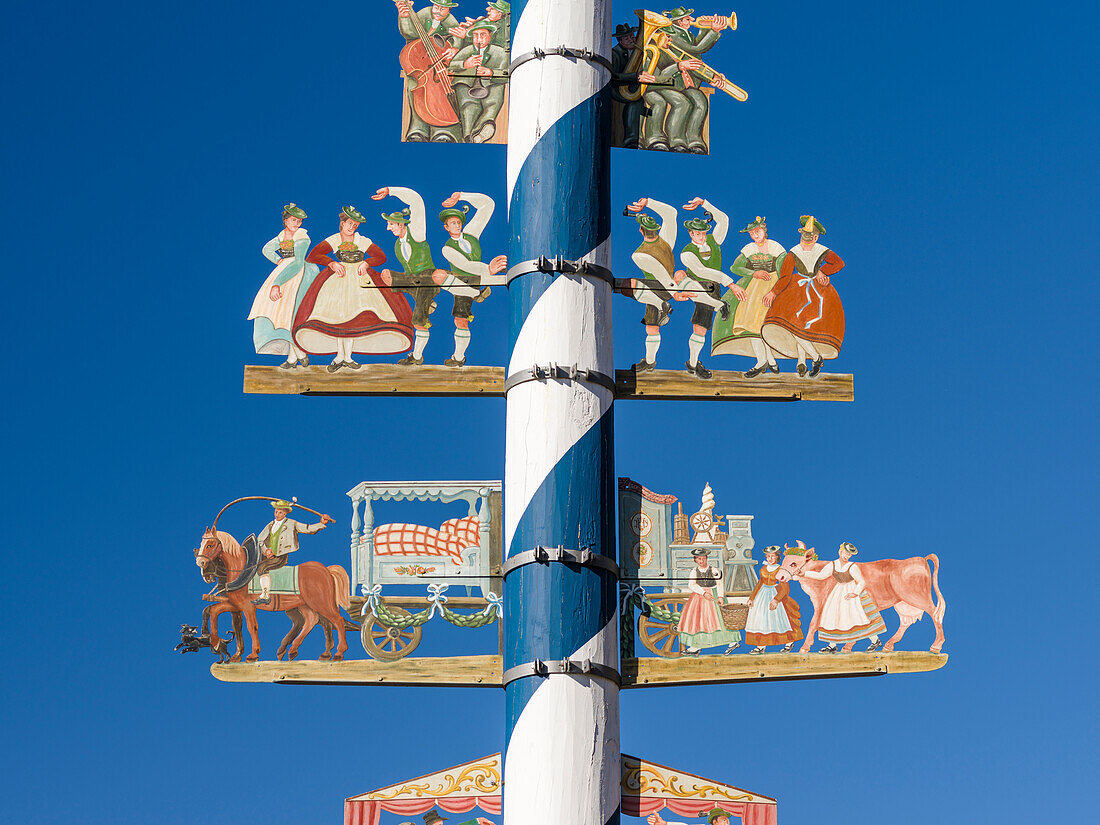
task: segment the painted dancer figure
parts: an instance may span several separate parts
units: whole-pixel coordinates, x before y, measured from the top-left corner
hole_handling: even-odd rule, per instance
[[[844,261],[830,249],[818,243],[818,238],[825,233],[825,227],[811,215],[800,217],[801,242],[793,247],[783,261],[780,276],[774,287],[763,299],[763,303],[769,310],[761,328],[762,337],[769,347],[782,356],[796,359],[798,374],[803,377],[807,374],[805,359],[811,360],[810,377],[819,375],[824,359],[835,359],[839,354],[844,337],[845,323],[844,311],[839,295],[829,279],[845,267]]]
[[[851,559],[858,552],[856,546],[850,542],[844,542],[839,547],[838,560],[829,562],[822,570],[816,572],[802,570],[797,578],[824,580],[832,577],[836,583],[827,597],[821,613],[818,637],[829,644],[819,652],[834,653],[838,651],[837,642],[843,643],[843,653],[851,652],[856,641],[868,637],[871,642],[866,652],[875,652],[881,645],[879,634],[887,631],[880,612],[866,588],[864,577],[859,568]]]
[[[389,231],[396,237],[395,254],[404,269],[400,272],[388,269],[381,270],[380,276],[385,283],[410,296],[414,302],[412,317],[415,334],[412,353],[397,362],[401,365],[420,365],[424,363],[423,353],[429,338],[430,314],[436,307],[435,299],[441,288],[458,297],[478,298],[480,289],[466,285],[449,272],[436,268],[426,236],[427,227],[425,206],[421,196],[413,190],[401,187],[382,187],[371,198],[381,200],[391,195],[403,201],[408,206],[399,212],[382,214]]]
[[[450,11],[458,4],[452,0],[432,0],[431,5],[416,12],[408,0],[394,0],[397,10],[399,31],[409,45],[421,42],[419,30],[423,30],[428,38],[433,39],[444,67],[455,56],[459,47],[459,40],[451,31],[460,24]],[[410,121],[404,140],[412,142],[435,142],[456,143],[460,141],[459,124],[444,126],[432,125],[429,121],[435,119],[428,113],[419,110],[413,91],[417,86],[417,81],[411,77],[405,77],[405,92]],[[413,14],[418,19],[419,26],[412,20]],[[425,82],[435,82],[430,78]]]
[[[491,22],[481,21],[472,25],[468,33],[472,43],[460,49],[449,63],[458,100],[461,131],[466,143],[485,143],[496,134],[496,119],[503,105],[507,86],[507,74],[509,55],[506,48],[491,44],[497,28]]]
[[[280,367],[286,369],[309,364],[308,355],[293,342],[292,330],[295,314],[305,293],[319,272],[319,267],[306,261],[311,238],[302,225],[308,215],[293,202],[282,207],[283,230],[262,248],[262,254],[276,266],[265,281],[256,296],[248,320],[254,320],[254,343],[257,354],[277,354],[287,356]]]
[[[461,367],[465,365],[465,353],[471,337],[469,325],[474,316],[471,311],[473,301],[481,301],[490,294],[491,288],[483,281],[507,269],[507,258],[503,255],[496,256],[487,264],[483,262],[480,237],[495,209],[495,202],[489,196],[478,193],[457,192],[441,203],[445,208],[438,215],[449,237],[441,251],[451,268],[449,274],[477,292],[475,297],[456,294],[454,298],[455,351],[444,363],[448,366]],[[467,221],[468,206],[461,209],[454,208],[461,199],[474,208],[473,216]]]
[[[672,291],[676,288],[672,277],[675,266],[673,246],[676,239],[676,209],[666,204],[649,198],[642,198],[626,207],[624,215],[635,215],[643,241],[631,257],[642,273],[642,279],[632,279],[623,292],[646,306],[642,320],[646,330],[644,358],[634,365],[634,371],[639,372],[654,369],[661,340],[660,327],[667,323],[671,310]],[[659,218],[642,212],[648,205]]]
[[[761,336],[761,327],[769,310],[763,299],[776,285],[787,250],[780,244],[768,238],[765,218],[758,216],[741,231],[750,235],[750,242],[745,245],[730,269],[738,279],[731,287],[725,298],[732,311],[730,316],[716,323],[712,336],[712,355],[732,354],[756,357],[755,365],[743,375],[750,379],[768,371],[778,374],[779,370],[773,353]]]
[[[294,341],[301,350],[314,354],[334,354],[334,359],[327,369],[333,373],[341,368],[360,369],[352,354],[391,354],[406,351],[413,342],[410,309],[404,298],[386,287],[375,268],[385,262],[386,256],[376,244],[356,231],[364,218],[353,206],[345,206],[340,215],[340,230],[317,245],[307,256],[307,261],[323,268],[305,293],[297,310],[293,329]]]
[[[716,14],[707,31],[694,35],[690,31],[694,22],[691,9],[678,7],[663,14],[672,24],[659,31],[669,38],[670,47],[685,58],[679,61],[668,52],[661,50],[655,73],[659,82],[671,82],[672,86],[650,86],[642,97],[651,110],[645,126],[645,148],[655,150],[707,153],[707,146],[702,132],[709,112],[709,97],[698,88],[702,79],[696,73],[706,65],[697,57],[708,51],[719,41],[721,31],[729,25],[729,19]],[[708,82],[717,89],[722,90],[727,85],[723,75],[717,74]]]
[[[310,535],[318,533],[335,520],[327,515],[321,515],[321,521],[313,525],[306,525],[288,517],[293,505],[290,501],[283,500],[271,502],[273,509],[273,519],[263,529],[257,538],[257,543],[261,549],[261,560],[257,572],[260,580],[261,596],[251,601],[254,605],[270,604],[271,571],[286,567],[290,553],[298,551],[299,547],[298,536],[302,534]]]
[[[729,221],[727,215],[705,199],[697,197],[683,207],[690,211],[704,206],[704,217],[690,219],[684,223],[691,241],[681,250],[681,261],[687,271],[677,270],[674,276],[680,299],[686,298],[696,303],[692,318],[693,331],[688,341],[689,358],[685,365],[688,372],[702,379],[709,379],[713,374],[697,359],[704,345],[707,331],[713,326],[716,308],[723,320],[729,317],[730,308],[722,299],[722,286],[733,286],[733,279],[723,271],[721,246],[727,234]]]
[[[780,549],[777,545],[764,548],[765,563],[761,567],[758,580],[749,598],[749,610],[746,623],[745,638],[747,644],[754,645],[751,654],[763,654],[770,645],[783,645],[781,653],[791,653],[795,643],[803,638],[799,606],[791,596],[789,583],[778,582],[776,576],[780,566]]]
[[[727,644],[726,654],[732,653],[740,644],[740,631],[726,629],[720,606],[726,602],[721,571],[708,565],[708,551],[702,548],[694,548],[691,553],[696,566],[689,572],[688,587],[691,595],[681,615],[678,627],[680,643],[685,653],[695,655],[704,648]]]

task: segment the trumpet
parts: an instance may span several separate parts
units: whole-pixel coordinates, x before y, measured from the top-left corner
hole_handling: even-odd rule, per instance
[[[660,30],[672,25],[672,21],[663,15],[646,10],[638,10],[642,25],[641,49],[636,48],[624,70],[625,75],[644,71],[649,74],[654,74],[662,52],[678,62],[696,58],[684,50],[673,46],[670,35]],[[743,103],[748,97],[747,92],[726,79],[721,90]],[[620,93],[627,100],[638,100],[644,94],[648,84],[640,82],[636,90],[623,89]],[[702,68],[694,71],[704,81],[713,83],[719,73],[704,62]],[[696,18],[693,24],[702,28],[710,28],[710,23],[717,16]],[[736,14],[731,14],[729,18],[732,26],[736,29]]]
[[[692,27],[701,28],[711,28],[715,20],[720,19],[726,19],[728,22],[728,28],[732,31],[737,29],[737,16],[735,12],[731,12],[731,14],[727,17],[720,15],[712,15],[696,17],[691,25]]]

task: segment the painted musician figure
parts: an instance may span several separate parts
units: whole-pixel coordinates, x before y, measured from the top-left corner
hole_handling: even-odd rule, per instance
[[[739,232],[749,233],[750,241],[742,249],[729,270],[738,278],[724,298],[733,310],[731,316],[718,322],[712,334],[712,355],[730,354],[755,357],[755,365],[743,374],[745,378],[753,378],[767,371],[778,374],[779,370],[773,353],[761,336],[761,328],[769,310],[763,299],[776,286],[787,252],[781,244],[768,238],[766,219],[759,215]]]
[[[494,0],[487,4],[485,16],[478,18],[467,18],[452,32],[453,36],[461,38],[466,36],[475,23],[485,22],[492,24],[495,28],[491,43],[502,48],[506,53],[510,53],[510,35],[511,31],[510,10],[510,3],[505,0]]]
[[[709,110],[709,97],[698,88],[703,79],[697,72],[706,66],[698,56],[710,50],[719,40],[721,31],[729,26],[730,19],[715,15],[706,31],[694,35],[690,31],[694,23],[693,9],[679,7],[663,13],[672,23],[659,31],[669,38],[669,47],[678,54],[687,54],[681,61],[664,50],[660,51],[654,73],[658,82],[671,82],[672,86],[649,86],[642,98],[652,112],[646,120],[644,148],[653,150],[685,152],[704,154],[709,150],[702,134]],[[705,81],[721,91],[726,85],[724,76],[716,73],[712,80]]]
[[[704,218],[694,218],[683,223],[691,241],[681,250],[681,261],[685,269],[674,272],[675,284],[681,292],[673,297],[694,301],[695,307],[692,318],[693,329],[688,341],[689,357],[685,365],[688,372],[702,379],[711,379],[712,373],[698,359],[704,345],[707,332],[712,328],[716,308],[723,320],[729,318],[730,308],[722,298],[722,286],[730,287],[734,280],[723,271],[721,245],[727,236],[729,221],[727,215],[703,197],[697,197],[683,207],[690,212],[701,206],[705,209]]]
[[[473,320],[472,303],[482,301],[492,290],[484,281],[506,269],[508,260],[503,255],[495,257],[487,264],[483,262],[480,237],[495,209],[495,203],[489,196],[478,193],[456,192],[441,204],[445,207],[438,215],[449,238],[444,245],[442,253],[450,267],[450,275],[468,287],[477,290],[476,296],[454,294],[455,349],[452,356],[444,362],[446,366],[457,367],[466,366],[465,354],[471,338],[469,323]],[[462,209],[454,208],[461,199],[474,207],[474,215],[467,221],[468,206]]]
[[[801,242],[792,248],[783,260],[779,279],[770,292],[762,298],[763,305],[769,308],[761,329],[761,335],[769,347],[783,357],[796,359],[799,377],[807,376],[806,360],[812,361],[808,376],[815,377],[820,373],[824,359],[835,359],[839,354],[845,333],[845,316],[840,297],[829,279],[844,268],[844,261],[834,252],[817,242],[826,229],[814,217],[805,215],[800,218]]]
[[[622,147],[639,149],[642,121],[647,108],[641,97],[632,101],[622,94],[623,87],[639,82],[651,83],[656,80],[655,76],[642,71],[635,76],[624,74],[636,46],[636,28],[624,23],[616,26],[614,36],[617,42],[612,48],[611,57],[613,79],[610,89],[612,99],[621,104],[622,126],[623,132]]]
[[[261,550],[260,564],[257,571],[262,592],[259,598],[252,600],[254,605],[263,605],[270,604],[271,572],[286,567],[290,553],[299,551],[298,534],[310,535],[318,533],[335,520],[327,515],[321,515],[321,521],[313,525],[306,525],[288,517],[293,504],[285,500],[270,502],[273,509],[273,519],[263,529],[257,538],[257,543]]]
[[[472,25],[469,30],[471,44],[464,47],[452,58],[449,65],[459,106],[458,112],[463,140],[468,143],[483,143],[491,139],[497,132],[496,119],[503,105],[508,82],[509,53],[505,48],[491,44],[497,30],[493,23],[482,21]]]
[[[398,29],[409,45],[421,41],[420,30],[429,38],[441,38],[444,45],[436,47],[445,67],[457,53],[460,43],[451,30],[460,25],[450,10],[458,5],[454,0],[433,0],[430,6],[414,12],[410,0],[395,0],[398,16]],[[413,90],[418,87],[415,78],[405,77],[405,91],[410,123],[404,139],[410,142],[425,142],[458,143],[461,139],[459,125],[434,125],[428,121],[433,119],[424,112],[418,111]],[[420,24],[419,29],[412,17],[414,13]]]

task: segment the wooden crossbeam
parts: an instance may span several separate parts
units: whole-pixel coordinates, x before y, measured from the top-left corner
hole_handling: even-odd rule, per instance
[[[818,654],[780,654],[686,657],[671,659],[652,658],[626,659],[622,662],[622,689],[681,685],[776,681],[872,676],[932,671],[945,666],[947,654],[901,651],[888,653]],[[228,682],[260,682],[289,685],[341,684],[348,685],[403,686],[502,687],[503,659],[497,655],[475,656],[408,658],[389,663],[369,659],[338,662],[306,661],[211,665],[211,673],[220,680]]]
[[[245,393],[274,394],[372,396],[426,396],[504,397],[504,367],[476,366],[454,368],[438,365],[406,367],[384,364],[368,364],[355,371],[343,369],[331,374],[322,366],[284,370],[274,366],[245,366],[244,389]],[[824,373],[813,378],[801,378],[794,372],[746,379],[741,372],[714,371],[712,379],[702,380],[683,371],[655,370],[637,374],[632,370],[617,370],[615,376],[617,399],[775,401],[820,400],[835,401],[854,401],[853,375]]]
[[[872,676],[937,670],[946,664],[948,655],[925,652],[900,651],[890,653],[812,654],[778,654],[684,657],[674,659],[652,658],[625,659],[622,663],[623,688],[775,681]]]
[[[326,684],[412,686],[419,685],[461,687],[502,687],[502,657],[498,655],[477,655],[473,656],[408,658],[389,663],[371,659],[336,662],[312,661],[243,663],[237,664],[213,664],[210,672],[222,682],[262,682],[290,685],[309,685]]]

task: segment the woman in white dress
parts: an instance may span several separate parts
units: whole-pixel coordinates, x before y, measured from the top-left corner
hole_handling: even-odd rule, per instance
[[[407,351],[413,344],[412,311],[404,297],[385,285],[376,269],[386,262],[385,253],[368,238],[362,236],[356,231],[364,218],[353,206],[345,206],[340,214],[340,231],[321,242],[308,254],[307,261],[324,267],[306,292],[297,311],[293,328],[294,341],[299,348],[312,354],[335,354],[334,359],[327,369],[332,373],[342,368],[357,369],[361,366],[353,360],[352,354],[393,354]]]
[[[257,354],[275,354],[287,356],[281,368],[289,369],[298,365],[308,366],[308,355],[295,345],[292,336],[292,325],[301,299],[319,272],[318,265],[305,261],[311,240],[302,225],[308,215],[293,202],[283,206],[283,231],[262,247],[262,254],[276,265],[255,297],[248,319],[254,321],[254,343]]]
[[[851,561],[851,557],[857,554],[857,548],[851,542],[843,542],[838,549],[839,559],[828,563],[818,572],[802,571],[798,577],[824,581],[831,577],[837,582],[828,595],[822,608],[818,634],[820,639],[829,644],[819,652],[826,653],[836,653],[838,641],[844,644],[843,653],[851,652],[855,642],[864,638],[870,638],[869,653],[876,650],[882,645],[878,635],[885,632],[886,628],[879,611],[866,587],[864,577],[857,564]]]

